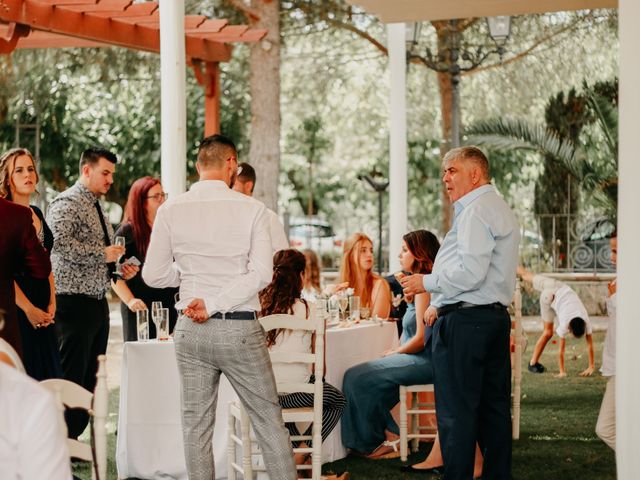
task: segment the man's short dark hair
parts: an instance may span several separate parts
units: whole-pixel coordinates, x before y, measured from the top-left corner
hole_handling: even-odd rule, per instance
[[[238,165],[238,176],[237,180],[244,184],[244,183],[251,182],[255,187],[256,179],[256,175],[255,170],[249,163],[243,162]]]
[[[221,167],[226,159],[230,156],[237,156],[237,150],[235,145],[231,139],[219,134],[215,134],[205,138],[200,142],[197,159],[197,162],[204,167]]]
[[[569,325],[569,329],[575,338],[581,338],[585,334],[586,328],[586,322],[580,317],[575,317],[570,320]]]
[[[95,166],[99,162],[100,158],[104,158],[113,164],[117,164],[117,156],[113,153],[105,148],[99,147],[90,147],[82,152],[79,164],[80,171],[84,165]]]

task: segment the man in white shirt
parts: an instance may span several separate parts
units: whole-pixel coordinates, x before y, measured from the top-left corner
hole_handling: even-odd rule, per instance
[[[63,436],[61,426],[63,421],[61,413],[57,408],[54,397],[45,389],[32,379],[0,361],[0,477],[4,480],[71,480],[70,460],[66,440]]]
[[[607,382],[596,426],[596,433],[608,446],[614,450],[616,449],[616,424],[615,393],[616,389],[615,382],[616,351],[617,285],[617,281],[615,277],[608,285],[608,295],[606,300],[609,323],[605,337],[601,372],[603,376],[607,378]],[[610,240],[611,254],[611,261],[615,266],[617,263],[617,232],[614,232]]]
[[[284,424],[264,334],[255,313],[260,309],[258,292],[270,282],[272,274],[272,252],[266,208],[262,203],[232,190],[238,166],[235,145],[222,135],[213,135],[201,141],[196,164],[200,179],[188,192],[167,201],[158,209],[142,275],[146,283],[153,287],[180,287],[180,300],[175,307],[184,311],[174,330],[175,348],[182,389],[182,422],[187,471],[190,480],[210,480],[215,477],[212,450],[212,439],[220,373],[224,373],[246,408],[262,451],[269,478],[287,480],[297,478],[289,436]]]
[[[546,369],[539,361],[546,345],[553,336],[554,318],[558,318],[558,325],[556,332],[560,338],[558,361],[559,367],[559,372],[556,377],[566,377],[564,357],[565,351],[566,335],[570,334],[576,338],[585,337],[587,345],[590,366],[578,375],[583,376],[590,376],[595,368],[595,362],[592,333],[592,326],[586,308],[576,293],[566,284],[548,277],[534,274],[520,265],[517,270],[517,274],[524,280],[530,282],[536,290],[540,291],[540,308],[544,327],[541,335],[535,345],[533,354],[528,367],[529,371],[533,373],[543,373]]]
[[[267,208],[272,246],[273,253],[282,250],[290,248],[286,233],[283,226],[275,212]],[[235,190],[249,196],[253,196],[253,193],[256,181],[256,176],[255,169],[249,164],[244,162],[239,165],[237,178],[233,188]]]

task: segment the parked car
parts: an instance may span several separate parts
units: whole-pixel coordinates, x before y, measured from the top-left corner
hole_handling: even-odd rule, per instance
[[[311,249],[315,251],[321,259],[323,268],[336,268],[342,253],[342,241],[336,238],[335,232],[330,224],[323,220],[312,217],[307,217],[303,218],[291,218],[289,225],[289,239],[291,248],[304,249]]]

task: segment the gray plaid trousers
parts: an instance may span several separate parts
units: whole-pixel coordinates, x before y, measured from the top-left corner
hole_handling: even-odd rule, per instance
[[[264,331],[257,320],[235,320],[209,319],[200,325],[185,317],[181,317],[176,326],[174,337],[176,355],[181,382],[182,423],[187,470],[189,480],[214,480],[215,476],[212,449],[212,440],[220,374],[225,374],[247,411],[263,454],[266,469],[271,480],[293,480],[297,478],[289,435],[283,421],[269,355],[266,346]]]

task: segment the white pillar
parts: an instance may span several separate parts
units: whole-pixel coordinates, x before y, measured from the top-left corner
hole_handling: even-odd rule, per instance
[[[389,171],[389,271],[393,272],[400,269],[398,257],[402,242],[402,237],[407,231],[407,190],[408,186],[407,173],[407,138],[406,115],[406,56],[405,27],[404,23],[387,24],[388,47],[389,55],[390,93],[389,118],[390,128],[389,148],[390,152]]]
[[[161,67],[161,178],[164,190],[174,196],[185,191],[186,185],[186,100],[185,57],[184,0],[160,0],[160,45]]]
[[[640,178],[640,167],[637,150],[638,142],[637,127],[640,122],[640,63],[636,49],[640,43],[640,30],[637,25],[640,20],[640,3],[636,0],[619,0],[620,73],[619,148],[618,248],[618,285],[616,383],[617,460],[618,478],[622,480],[636,480],[640,471],[640,456],[637,449],[640,444],[640,376],[638,372],[638,343],[640,339],[640,321],[637,302],[640,268],[640,223],[638,219],[638,206],[640,202],[640,190],[637,185]]]

